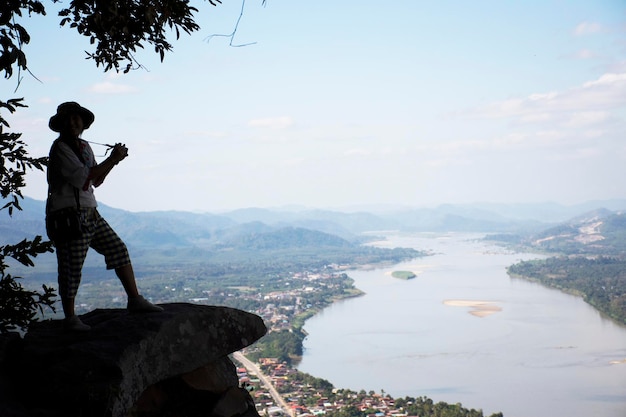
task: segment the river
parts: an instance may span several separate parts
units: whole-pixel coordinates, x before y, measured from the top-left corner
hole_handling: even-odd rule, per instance
[[[520,260],[537,259],[539,255],[514,253],[480,241],[481,235],[455,234],[440,235],[421,234],[417,235],[393,235],[374,245],[382,247],[409,247],[432,251],[434,255],[380,269],[349,271],[357,287],[365,292],[363,296],[335,303],[307,321],[304,327],[308,335],[304,342],[304,354],[298,370],[329,380],[335,387],[388,393],[394,397],[425,396],[437,401],[460,403],[467,408],[482,409],[485,415],[500,411],[507,417],[626,417],[626,328],[604,317],[580,298],[524,280],[509,278],[504,268]],[[416,278],[408,280],[393,278],[390,273],[395,270],[410,270],[417,274]]]

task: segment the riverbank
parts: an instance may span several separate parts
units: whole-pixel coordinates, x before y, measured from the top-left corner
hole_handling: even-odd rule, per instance
[[[566,257],[552,257],[545,259],[519,262],[507,267],[507,272],[510,277],[539,283],[544,286],[578,296],[595,309],[621,325],[626,325],[626,275],[626,260],[618,257],[602,256],[589,257],[581,256],[568,256]]]

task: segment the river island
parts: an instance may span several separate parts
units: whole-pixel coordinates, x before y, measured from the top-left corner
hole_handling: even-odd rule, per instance
[[[395,278],[407,280],[412,279],[416,277],[416,274],[410,271],[393,271],[391,275]]]

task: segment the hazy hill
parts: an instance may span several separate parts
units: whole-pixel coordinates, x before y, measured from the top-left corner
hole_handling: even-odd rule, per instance
[[[526,235],[530,232],[536,233],[557,225],[554,220],[572,212],[575,208],[550,203],[535,205],[443,205],[435,208],[389,209],[373,213],[364,211],[344,212],[326,210],[295,208],[268,209],[248,208],[219,214],[172,211],[130,212],[100,204],[99,211],[132,248],[221,248],[242,245],[246,248],[267,246],[271,242],[278,247],[288,241],[290,245],[305,244],[315,246],[357,244],[363,241],[363,232],[390,230],[413,232],[429,231],[434,232],[458,231],[469,232],[514,233]],[[45,235],[44,218],[44,202],[28,198],[21,201],[22,211],[15,211],[12,218],[5,212],[0,214],[0,243],[12,243],[38,234]],[[609,206],[626,208],[625,201],[598,202],[596,208]],[[545,242],[561,242],[566,237],[555,239],[545,235],[537,234],[537,240]],[[562,224],[557,226],[563,234],[568,226],[574,229],[584,226]],[[598,234],[592,234],[592,220],[588,220],[586,234],[597,238]],[[619,224],[619,218],[605,220],[603,224]],[[579,211],[563,220],[582,215],[583,211]],[[599,210],[594,213],[612,214],[610,210]],[[612,235],[608,234],[602,238],[608,243]],[[314,234],[303,230],[319,232]]]
[[[286,227],[259,234],[249,235],[242,239],[234,242],[239,247],[244,247],[250,250],[285,249],[290,249],[302,247],[351,247],[351,243],[339,237],[326,233],[300,228]]]
[[[527,241],[530,245],[546,251],[570,254],[596,254],[613,255],[626,254],[626,212],[615,213],[605,209],[598,209],[575,217],[568,221],[530,236]]]
[[[343,237],[349,240],[356,239],[356,235],[368,231],[385,229],[389,227],[389,222],[383,218],[373,214],[364,212],[356,212],[348,213],[335,211],[304,209],[300,208],[294,209],[272,209],[246,208],[224,213],[223,215],[239,223],[257,221],[276,226],[289,226],[305,228],[321,231]]]

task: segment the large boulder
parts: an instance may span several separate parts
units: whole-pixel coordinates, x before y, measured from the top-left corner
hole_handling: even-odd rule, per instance
[[[227,417],[245,413],[249,403],[249,395],[238,387],[236,370],[228,355],[250,345],[266,333],[266,327],[259,316],[232,308],[179,303],[162,305],[165,312],[157,313],[131,314],[127,310],[99,309],[81,316],[81,320],[93,328],[88,332],[80,333],[64,331],[61,321],[46,321],[33,325],[23,338],[9,337],[0,346],[0,400],[0,413],[3,417],[32,416],[50,417],[95,416],[109,417],[178,415],[182,416],[201,415]],[[246,403],[224,408],[224,404],[229,404],[239,397]]]

